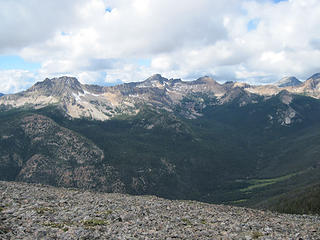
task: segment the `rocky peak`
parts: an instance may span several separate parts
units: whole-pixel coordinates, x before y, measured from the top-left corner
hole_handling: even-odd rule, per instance
[[[247,92],[243,89],[239,87],[233,87],[235,88],[230,88],[221,99],[221,104],[233,101],[238,101],[240,106],[243,106],[251,102],[251,94]]]
[[[63,76],[63,77],[48,79],[50,78],[47,78],[43,81],[37,83],[30,88],[29,91],[42,93],[42,94],[54,96],[61,96],[68,95],[72,93],[83,93],[82,85],[81,84],[76,78],[72,77]]]
[[[221,85],[226,88],[228,90],[232,89],[233,88],[238,86],[235,86],[235,82],[231,81],[227,81]]]
[[[168,79],[163,77],[159,74],[155,74],[153,75],[137,85],[137,86],[141,88],[142,87],[161,88],[163,88],[169,81]]]
[[[144,82],[154,82],[156,81],[161,83],[169,81],[168,80],[168,79],[161,76],[161,74],[155,74],[145,80]]]
[[[56,87],[64,87],[76,89],[80,87],[81,89],[81,83],[75,77],[71,77],[63,76],[63,77],[48,79],[50,78],[46,78],[44,81],[36,83],[35,86]]]
[[[276,83],[276,86],[281,87],[289,87],[298,86],[302,84],[301,80],[300,82],[296,77],[293,76],[289,76],[291,77],[285,77],[280,80]]]
[[[232,81],[227,81],[223,84],[226,85],[233,85],[235,83]]]
[[[195,82],[194,80],[194,83],[199,84],[205,84],[214,85],[218,84],[214,79],[208,76],[206,76],[198,78]]]
[[[317,73],[313,75],[305,81],[304,86],[306,88],[312,90],[314,90],[318,88],[318,84],[320,83],[320,73]]]
[[[4,96],[4,94],[2,93],[0,93],[0,97]]]
[[[320,80],[320,73],[316,73],[313,75],[308,79],[307,80],[313,79],[314,80]]]
[[[169,79],[170,82],[174,84],[176,83],[180,83],[183,81],[180,79]]]

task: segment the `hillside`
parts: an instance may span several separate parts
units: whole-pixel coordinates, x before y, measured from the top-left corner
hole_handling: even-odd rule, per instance
[[[303,186],[302,188],[298,188],[286,193],[281,194],[277,196],[262,202],[258,204],[258,207],[263,208],[268,208],[275,211],[288,213],[295,214],[316,214],[320,215],[320,184],[313,184],[310,186]]]
[[[320,233],[319,229],[320,221],[319,217],[290,215],[219,205],[213,205],[190,201],[172,201],[150,196],[133,196],[118,194],[107,194],[85,191],[77,189],[67,189],[21,183],[5,182],[0,182],[0,191],[5,194],[0,195],[0,239],[14,239],[18,238],[29,239],[136,239],[277,239],[318,239]]]
[[[207,76],[192,82],[184,82],[155,75],[141,83],[131,83],[108,88],[90,85],[82,85],[74,78],[48,79],[19,94],[5,96],[1,106],[0,119],[0,180],[19,181],[48,184],[63,187],[74,187],[107,192],[127,193],[136,195],[149,194],[172,199],[190,199],[213,203],[224,203],[245,206],[273,206],[261,203],[304,187],[320,183],[320,163],[318,157],[320,141],[320,101],[313,97],[294,94],[284,89],[273,95],[254,94],[247,91],[248,85],[240,87],[235,83],[220,84]],[[102,121],[93,117],[103,108],[114,112]],[[75,106],[83,110],[83,116],[71,117],[70,106]],[[123,105],[111,105],[120,98],[111,98],[108,94],[113,91],[118,92]],[[103,93],[103,98],[84,92],[89,91],[94,94]],[[97,108],[84,108],[88,102]],[[103,101],[113,108],[102,105]],[[308,209],[308,213],[318,213]],[[92,113],[89,118],[86,113]]]

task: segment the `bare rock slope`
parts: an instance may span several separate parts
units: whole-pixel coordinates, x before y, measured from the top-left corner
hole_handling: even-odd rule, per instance
[[[133,196],[117,194],[104,194],[72,189],[66,189],[12,182],[0,182],[0,239],[7,239],[311,239],[319,239],[320,233],[320,218],[316,216],[307,216],[289,215],[228,206],[207,204],[190,201],[172,201],[150,196]]]

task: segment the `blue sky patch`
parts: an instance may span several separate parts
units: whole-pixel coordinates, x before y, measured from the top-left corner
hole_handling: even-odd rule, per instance
[[[61,35],[64,36],[69,36],[71,34],[66,32],[61,32]]]
[[[256,29],[257,29],[257,27],[260,21],[260,19],[256,18],[254,19],[252,19],[248,22],[247,27],[248,31],[252,31]]]
[[[111,12],[112,10],[112,8],[111,7],[107,7],[105,10],[105,12]]]
[[[10,70],[15,69],[28,70],[30,71],[39,69],[41,66],[41,64],[36,62],[30,62],[25,60],[19,56],[13,55],[0,55],[0,70]]]
[[[289,1],[287,0],[273,0],[274,3],[284,2],[285,1]]]
[[[138,66],[150,67],[151,65],[151,59],[139,59],[135,60],[136,64],[140,65]]]

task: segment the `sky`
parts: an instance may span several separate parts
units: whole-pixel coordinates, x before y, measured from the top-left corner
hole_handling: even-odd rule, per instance
[[[110,85],[126,82],[141,81],[156,73],[168,78],[180,78],[184,80],[194,80],[205,75],[211,76],[218,81],[243,81],[253,84],[264,84],[274,82],[285,76],[295,76],[302,81],[320,70],[320,0],[149,0],[0,0],[0,93],[13,93],[26,89],[36,82],[49,77],[57,77],[65,75],[77,77],[80,82],[89,84]]]

